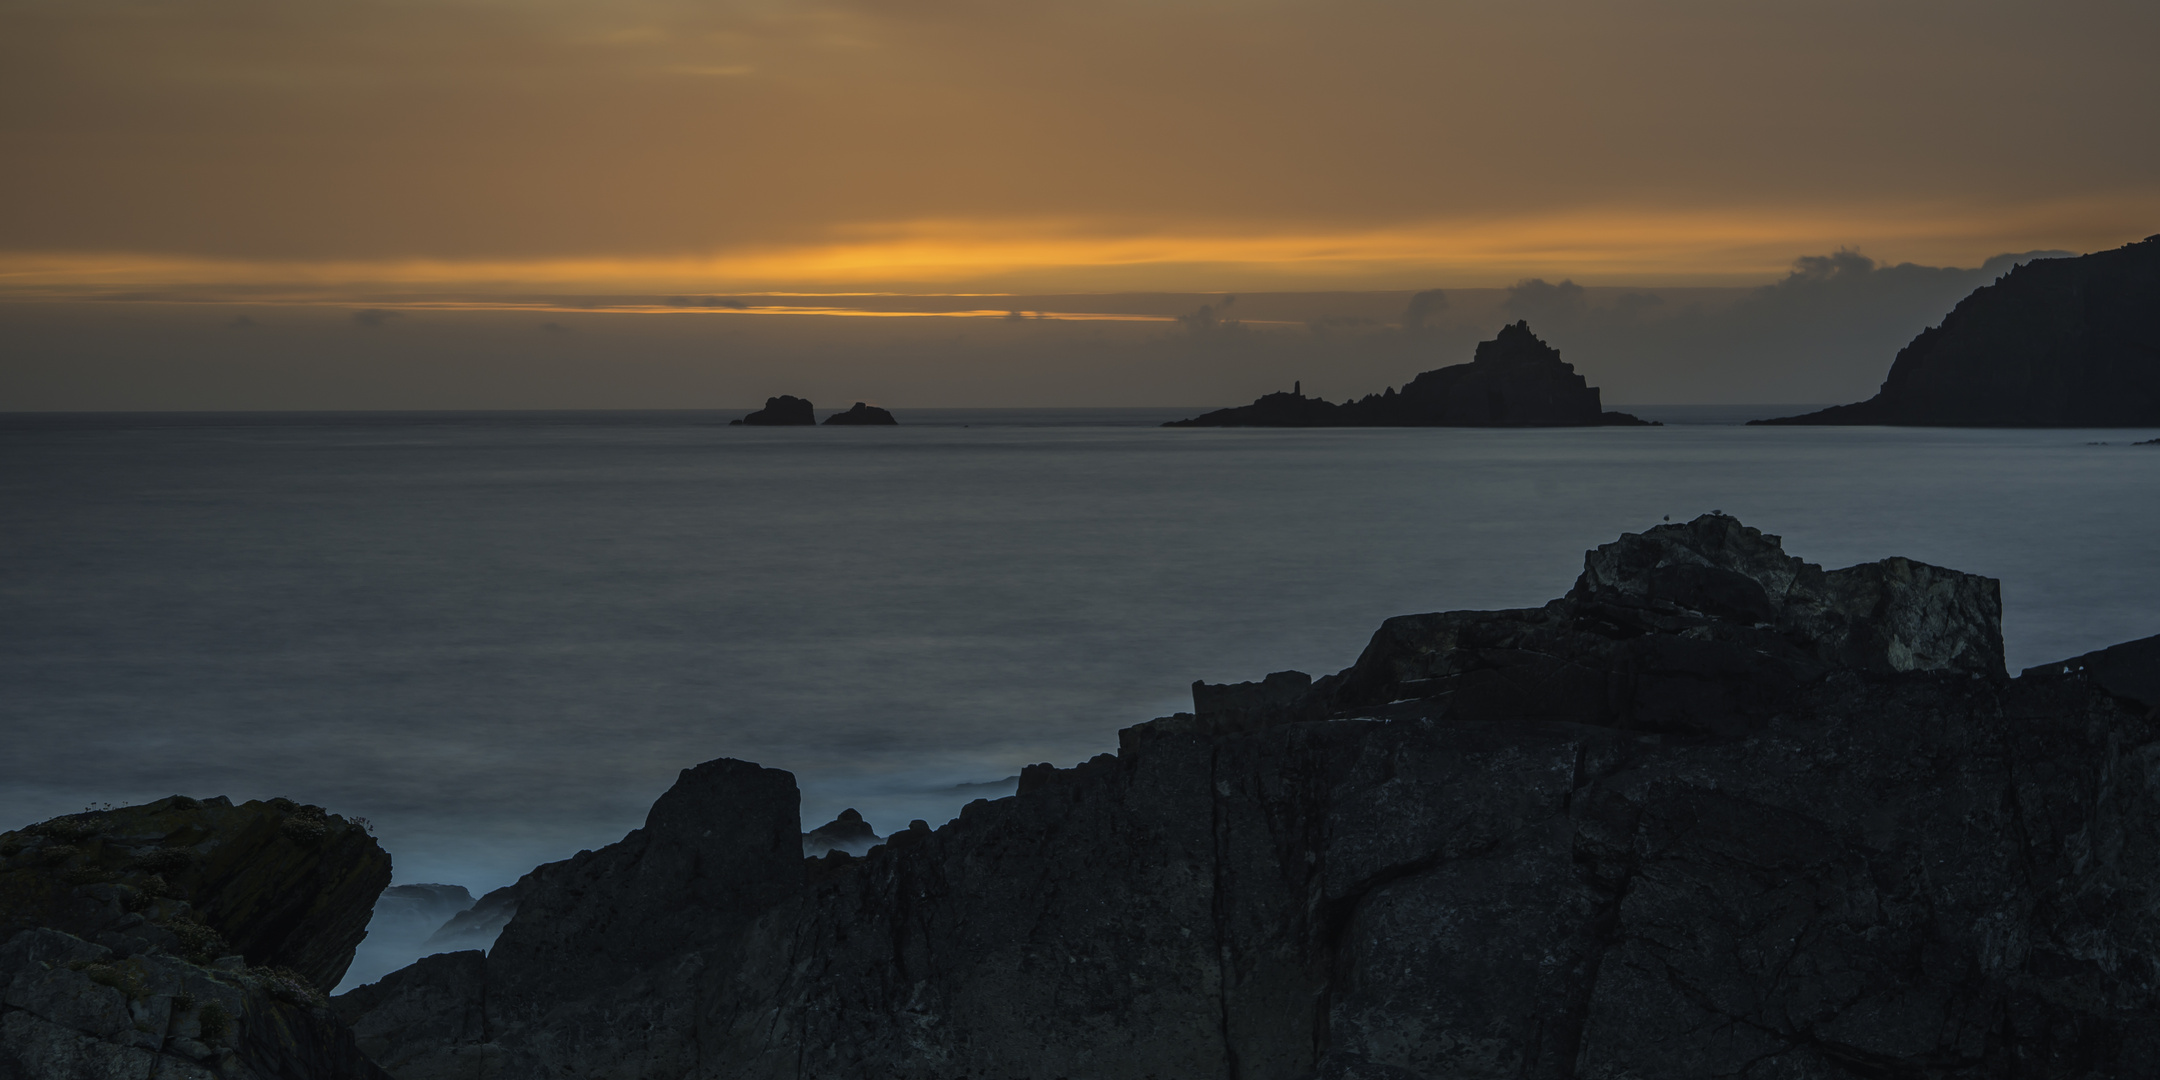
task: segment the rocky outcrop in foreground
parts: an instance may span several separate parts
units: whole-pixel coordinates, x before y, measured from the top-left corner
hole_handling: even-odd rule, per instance
[[[1938,326],[1924,331],[1899,352],[1878,394],[1869,400],[1803,415],[1753,422],[1776,425],[1840,425],[1865,424],[2002,427],[2160,427],[2160,235],[2117,249],[2074,258],[2031,261],[1968,296]]]
[[[1165,423],[1165,427],[1467,426],[1471,427],[1647,425],[1627,413],[1602,411],[1599,388],[1589,387],[1584,377],[1520,321],[1502,328],[1495,339],[1478,344],[1472,362],[1424,372],[1405,385],[1399,394],[1393,388],[1339,405],[1293,392],[1269,394],[1246,406],[1219,410],[1193,418]]]
[[[176,796],[143,806],[70,815],[0,835],[0,1080],[140,1080],[147,1077],[243,1080],[383,1080],[383,1073],[359,1051],[323,996],[342,978],[391,870],[389,858],[359,824],[283,799],[242,804]]]
[[[402,1080],[454,1077],[747,1077],[1614,1078],[2148,1077],[2160,1045],[2160,637],[2007,677],[1995,581],[1898,558],[1828,572],[1784,553],[1777,539],[1715,514],[1598,547],[1569,594],[1538,609],[1403,616],[1386,622],[1352,668],[1317,680],[1289,671],[1255,684],[1195,687],[1195,711],[1125,729],[1118,750],[1071,769],[1027,768],[1015,797],[971,803],[951,824],[899,831],[864,857],[802,858],[797,790],[789,774],[727,759],[690,768],[623,842],[534,871],[493,951],[438,955],[338,1000],[364,1048]]]

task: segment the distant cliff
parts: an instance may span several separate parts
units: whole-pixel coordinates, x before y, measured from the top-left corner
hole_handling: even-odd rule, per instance
[[[1585,378],[1521,321],[1502,328],[1495,339],[1478,344],[1472,362],[1431,370],[1416,376],[1398,392],[1393,389],[1339,405],[1293,392],[1268,394],[1248,406],[1225,409],[1163,425],[1169,427],[1462,426],[1466,427],[1643,425],[1643,421],[1623,413],[1602,411],[1599,388],[1587,386]]]
[[[1898,558],[1826,572],[1728,516],[1714,515],[1626,535],[1589,553],[1572,591],[1539,608],[1389,618],[1350,669],[1317,680],[1286,671],[1259,683],[1194,687],[1195,711],[1125,729],[1117,750],[1071,769],[1029,766],[1014,797],[970,803],[955,822],[897,830],[865,857],[805,858],[791,775],[728,759],[688,769],[624,841],[535,870],[493,951],[440,954],[336,1000],[362,1047],[399,1079],[638,1078],[1413,1080],[1420,1078],[2123,1078],[2152,1076],[2160,1035],[2160,637],[2007,677],[1996,581]]]
[[[1936,327],[1924,331],[1899,352],[1878,394],[1869,400],[1793,417],[1754,421],[1774,425],[1842,425],[1865,424],[1994,427],[2160,427],[2160,235],[2117,249],[2074,258],[2034,260],[1970,294]]]

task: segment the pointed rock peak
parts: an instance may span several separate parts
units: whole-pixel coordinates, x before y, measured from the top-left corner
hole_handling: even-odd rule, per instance
[[[838,820],[846,822],[861,822],[863,818],[861,814],[853,808],[846,808],[838,816]]]
[[[1498,363],[1562,363],[1559,351],[1538,338],[1529,328],[1525,319],[1502,327],[1494,339],[1480,343],[1476,349],[1473,362],[1481,364]]]

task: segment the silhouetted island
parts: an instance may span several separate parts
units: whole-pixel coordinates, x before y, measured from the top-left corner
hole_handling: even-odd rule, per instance
[[[777,397],[768,398],[764,408],[749,414],[739,420],[731,421],[731,426],[741,425],[762,426],[813,425],[817,423],[813,414],[813,407],[810,401],[789,395],[782,395]]]
[[[1297,389],[1265,395],[1249,406],[1229,408],[1162,425],[1168,427],[1462,426],[1466,427],[1652,425],[1629,414],[1602,410],[1599,391],[1528,328],[1526,320],[1501,328],[1495,339],[1478,344],[1472,362],[1422,372],[1397,392],[1394,388],[1339,405],[1304,395]]]
[[[830,416],[823,422],[828,425],[895,425],[896,421],[889,411],[860,402],[856,402],[851,409]]]
[[[1765,425],[1895,425],[2001,427],[2131,427],[2160,425],[2160,235],[2116,249],[2075,258],[2035,260],[1972,292],[1938,326],[1924,331],[1899,352],[1878,394],[1869,400],[1797,416],[1753,421]]]

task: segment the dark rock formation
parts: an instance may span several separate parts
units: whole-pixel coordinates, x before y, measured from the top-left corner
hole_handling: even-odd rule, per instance
[[[895,425],[896,421],[888,410],[857,402],[850,409],[830,416],[823,422],[828,425]]]
[[[1554,349],[1532,334],[1525,321],[1503,327],[1495,339],[1478,344],[1473,361],[1421,373],[1402,388],[1337,405],[1296,392],[1265,395],[1249,406],[1225,409],[1163,425],[1174,427],[1270,426],[1275,427],[1369,426],[1581,426],[1646,424],[1630,414],[1602,410],[1599,393]]]
[[[1827,572],[1725,516],[1625,536],[1592,552],[1569,595],[1536,609],[1391,618],[1350,669],[1315,681],[1288,671],[1254,684],[1195,687],[1195,711],[1125,729],[1118,750],[1071,769],[1028,767],[1015,797],[972,803],[946,827],[902,830],[866,857],[799,858],[795,789],[786,774],[725,760],[690,769],[623,843],[539,870],[493,954],[432,958],[339,1005],[404,1080],[474,1076],[757,1077],[1685,1078],[2140,1077],[2160,1051],[2160,720],[2160,637],[2008,677],[2002,665],[1996,582],[1898,558]]]
[[[351,1025],[357,1045],[366,1056],[394,1075],[420,1074],[479,1078],[505,1075],[497,1068],[502,1054],[489,1044],[484,1009],[484,952],[469,950],[428,955],[407,968],[335,998],[332,1005],[340,1019]]]
[[[850,807],[842,811],[836,819],[803,835],[803,854],[807,857],[820,857],[833,850],[840,850],[855,856],[866,854],[869,849],[884,841],[857,811]]]
[[[770,426],[816,425],[811,402],[787,394],[776,397],[768,398],[764,408],[753,412],[736,421],[732,421],[730,425]]]
[[[315,807],[277,800],[233,806],[223,798],[199,801],[177,796],[142,806],[71,815],[0,836],[0,1080],[180,1077],[237,1080],[385,1080],[327,1008],[324,993],[342,977],[390,870],[389,859],[361,827]]]
[[[2117,249],[2074,258],[2030,261],[1969,295],[1936,327],[1924,331],[1899,352],[1878,394],[1869,400],[1793,417],[1754,421],[1759,424],[1812,425],[1865,424],[2010,427],[2128,427],[2160,425],[2160,235]]]
[[[277,799],[234,806],[224,797],[202,800],[174,796],[146,805],[65,816],[0,837],[0,937],[33,927],[47,927],[122,948],[107,936],[121,920],[135,925],[127,935],[174,954],[207,961],[229,953],[242,956],[250,966],[288,968],[326,992],[340,981],[390,875],[390,858],[361,827],[319,808]],[[148,912],[148,922],[129,917]]]

